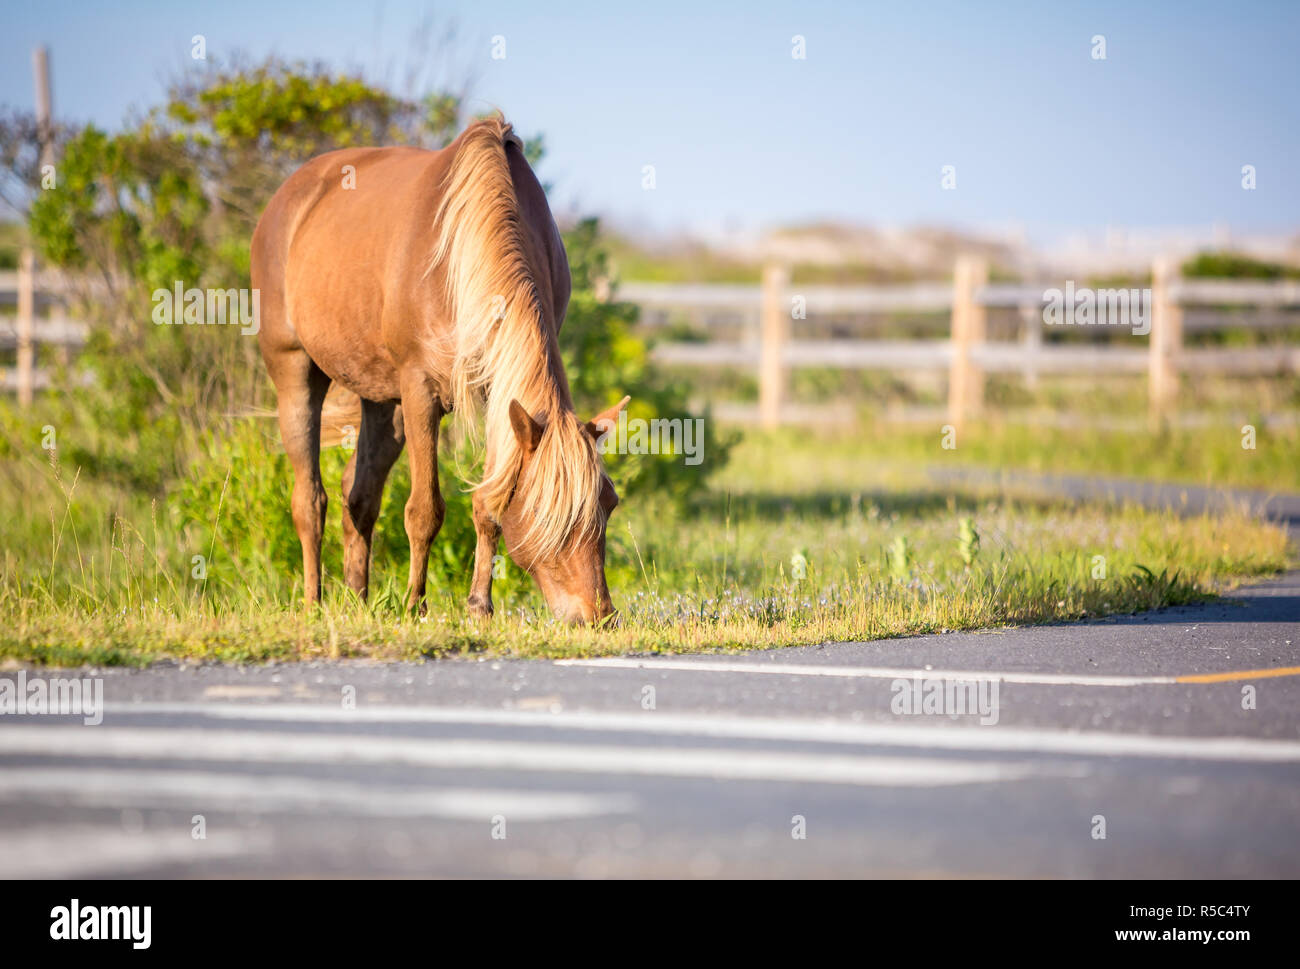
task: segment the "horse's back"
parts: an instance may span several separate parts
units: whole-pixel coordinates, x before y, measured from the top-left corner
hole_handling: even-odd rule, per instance
[[[398,371],[407,353],[420,351],[418,335],[443,324],[443,302],[427,270],[433,247],[437,188],[450,161],[447,152],[400,147],[344,149],[313,158],[287,179],[270,201],[255,231],[251,255],[253,283],[261,292],[263,315],[261,336],[264,353],[305,351],[328,376],[369,400],[395,399]]]
[[[305,354],[330,377],[367,400],[398,400],[399,372],[418,367],[443,391],[453,362],[455,339],[448,339],[455,325],[448,311],[444,267],[431,265],[438,242],[438,209],[462,136],[441,151],[406,147],[341,149],[311,159],[288,178],[271,199],[254,233],[251,255],[253,286],[261,291],[262,318],[259,339],[274,378],[276,356]],[[520,152],[508,151],[507,156],[522,230],[530,237],[537,294],[554,308],[552,325],[559,326],[569,299],[569,272],[563,246],[541,186]]]

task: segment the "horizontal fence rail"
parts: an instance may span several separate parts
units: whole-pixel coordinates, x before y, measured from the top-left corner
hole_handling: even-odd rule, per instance
[[[948,312],[954,304],[954,287],[944,282],[900,285],[790,286],[790,294],[804,297],[809,315],[861,312]],[[757,312],[762,306],[761,286],[754,284],[693,284],[629,282],[619,286],[618,298],[650,310],[730,310],[740,312]],[[1183,306],[1241,306],[1255,308],[1300,308],[1300,281],[1245,281],[1208,279],[1180,281],[1170,287],[1170,296]],[[1017,284],[989,284],[974,292],[974,301],[988,308],[1014,308],[1045,305],[1045,291],[1064,288],[1064,280],[1035,285]]]
[[[951,341],[808,340],[785,343],[781,360],[785,366],[849,369],[889,369],[910,370],[945,369],[953,360]],[[987,344],[971,348],[970,359],[988,373],[1020,373],[1030,364],[1039,373],[1142,373],[1149,365],[1149,352],[1143,349],[1094,347],[1084,345],[1027,347],[1021,344]],[[1300,372],[1300,347],[1280,349],[1274,348],[1185,349],[1180,357],[1183,371],[1243,375],[1277,372]],[[653,357],[660,363],[689,366],[753,367],[758,364],[761,354],[759,345],[735,343],[667,343],[656,346]]]
[[[89,329],[85,323],[64,317],[53,317],[34,320],[31,329],[31,337],[36,343],[73,347],[81,347],[88,337]],[[0,349],[13,349],[18,345],[19,337],[16,320],[0,317]]]

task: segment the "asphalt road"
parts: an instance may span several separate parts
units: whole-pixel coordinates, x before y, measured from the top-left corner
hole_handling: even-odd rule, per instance
[[[994,487],[1003,492],[1020,492],[1080,500],[1138,504],[1150,508],[1167,508],[1188,514],[1214,513],[1228,509],[1244,511],[1273,521],[1289,531],[1293,541],[1300,540],[1300,495],[1253,489],[1214,488],[1113,476],[1044,473],[1008,469],[1000,470],[972,467],[931,467],[926,475],[937,484]]]
[[[99,726],[74,716],[0,716],[0,876],[581,876],[873,876],[1256,877],[1300,875],[1300,674],[1300,572],[1213,604],[1100,622],[789,649],[761,653],[576,662],[461,660],[413,664],[328,663],[253,668],[169,666],[67,673],[102,677],[106,710]],[[969,714],[935,689],[976,680]],[[926,712],[925,697],[944,699],[947,712]],[[920,692],[916,713],[898,706]],[[1255,708],[1242,709],[1248,686]]]

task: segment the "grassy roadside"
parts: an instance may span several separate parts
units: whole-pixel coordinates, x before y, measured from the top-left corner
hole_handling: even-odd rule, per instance
[[[1243,447],[1242,424],[1225,419],[1204,427],[1163,429],[1159,431],[1089,427],[1061,427],[1001,422],[972,423],[954,436],[947,448],[941,420],[931,426],[866,420],[854,437],[859,458],[913,467],[978,467],[1037,472],[1130,477],[1209,487],[1251,489],[1280,493],[1300,493],[1300,427],[1255,425],[1253,448]],[[771,451],[797,444],[807,433],[790,433],[770,439]]]
[[[29,467],[22,480],[24,514],[0,523],[0,661],[56,665],[148,663],[162,659],[240,662],[356,657],[399,659],[467,654],[536,657],[744,649],[1072,619],[1191,602],[1286,567],[1289,555],[1284,532],[1238,514],[1182,519],[1170,513],[1025,499],[995,491],[934,489],[902,461],[882,462],[857,440],[750,435],[710,491],[688,510],[655,501],[626,502],[610,524],[609,571],[613,595],[624,616],[620,628],[600,632],[559,627],[549,620],[530,582],[513,568],[499,587],[497,620],[486,625],[467,618],[461,605],[468,577],[435,584],[427,617],[412,620],[399,612],[405,562],[377,563],[370,605],[359,603],[329,574],[325,606],[308,614],[296,604],[298,572],[236,568],[217,542],[202,583],[191,576],[188,538],[172,529],[166,508],[133,506],[101,485],[71,486],[76,472],[49,473]],[[339,542],[335,502],[326,542]],[[246,469],[231,467],[232,480],[247,479]]]

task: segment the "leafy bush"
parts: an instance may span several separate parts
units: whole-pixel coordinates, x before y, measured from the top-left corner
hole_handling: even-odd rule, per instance
[[[579,221],[564,237],[573,281],[573,294],[560,339],[566,369],[578,412],[587,418],[600,412],[627,395],[632,398],[627,411],[629,419],[694,419],[701,416],[687,409],[688,386],[657,369],[650,358],[651,345],[632,331],[638,311],[636,305],[598,297],[598,290],[609,281],[608,253],[600,238],[598,220],[590,218]],[[707,413],[703,417],[703,462],[686,466],[680,453],[619,455],[606,461],[617,485],[628,494],[652,492],[683,504],[703,490],[708,476],[723,467],[738,435],[722,435]]]
[[[1300,271],[1293,267],[1261,261],[1239,253],[1223,252],[1201,252],[1181,266],[1182,275],[1191,278],[1238,278],[1270,280],[1288,278],[1300,278]]]
[[[195,554],[206,556],[209,585],[248,590],[264,589],[283,601],[293,601],[301,592],[302,557],[290,510],[293,475],[274,422],[249,419],[236,422],[227,434],[207,436],[191,469],[173,492],[176,525]],[[440,457],[440,483],[448,513],[429,559],[430,594],[462,597],[468,589],[476,542],[469,495],[456,474],[456,456]],[[384,587],[405,590],[409,557],[403,510],[410,493],[409,465],[404,453],[389,476],[372,546],[371,597]],[[351,453],[341,446],[322,449],[320,468],[330,507],[322,547],[322,568],[325,584],[342,581],[341,479]],[[511,565],[499,576],[494,591],[505,600],[527,591],[526,577]]]

